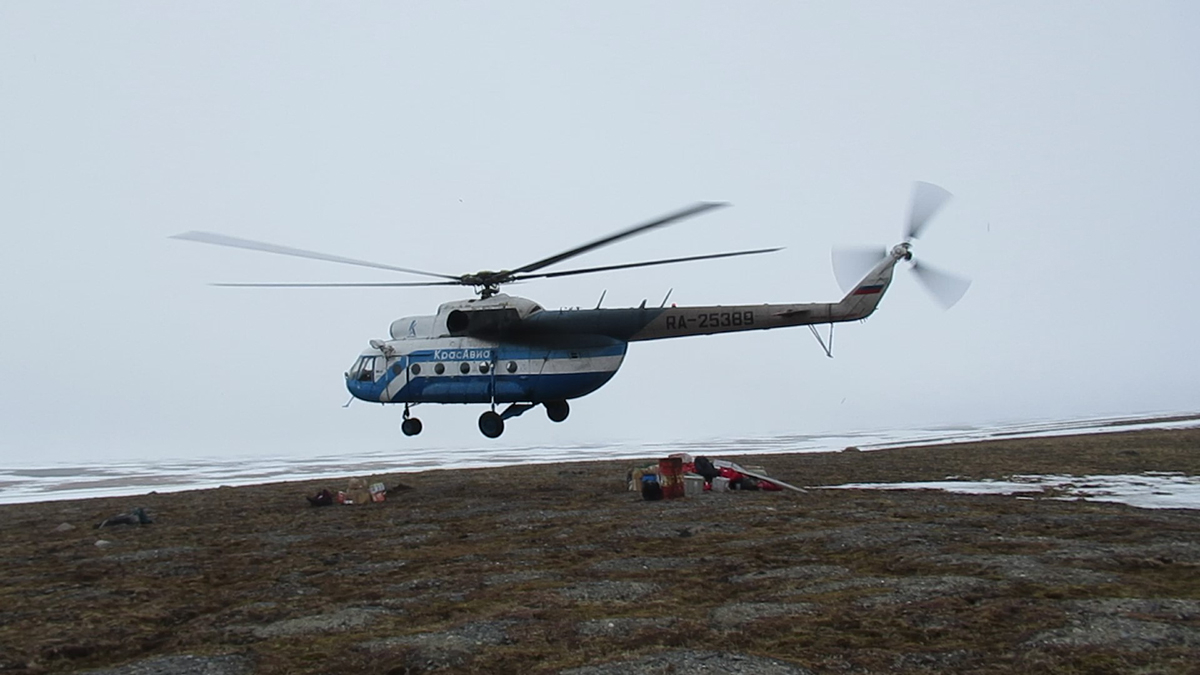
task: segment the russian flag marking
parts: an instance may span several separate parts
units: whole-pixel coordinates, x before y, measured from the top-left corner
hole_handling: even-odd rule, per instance
[[[857,296],[862,295],[868,295],[881,293],[884,287],[884,284],[873,285],[863,286],[856,289],[853,294]]]

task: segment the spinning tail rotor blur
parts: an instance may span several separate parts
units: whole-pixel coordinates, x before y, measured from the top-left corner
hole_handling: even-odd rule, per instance
[[[909,217],[906,227],[904,241],[893,248],[891,252],[885,247],[841,247],[833,249],[832,260],[835,277],[843,290],[849,291],[881,262],[893,255],[911,261],[911,268],[917,278],[938,303],[947,310],[962,299],[971,284],[970,280],[941,270],[926,263],[913,260],[912,241],[918,239],[936,214],[953,197],[950,193],[939,186],[924,182],[915,182]]]

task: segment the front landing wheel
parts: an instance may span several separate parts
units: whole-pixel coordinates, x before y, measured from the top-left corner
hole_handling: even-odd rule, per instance
[[[479,417],[479,429],[487,438],[497,438],[504,432],[504,422],[501,416],[493,411],[486,411]]]
[[[406,419],[402,422],[401,427],[402,432],[407,436],[414,436],[421,433],[423,426],[420,420],[414,417]]]
[[[544,403],[547,415],[549,419],[555,422],[561,422],[566,420],[570,412],[569,403],[565,400],[549,401]]]

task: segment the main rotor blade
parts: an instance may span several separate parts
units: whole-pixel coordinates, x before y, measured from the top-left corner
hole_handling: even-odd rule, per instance
[[[190,231],[171,236],[171,238],[236,248],[246,249],[291,256],[387,270],[454,280],[458,277],[348,258],[268,243],[229,236],[215,233],[199,231]]]
[[[921,232],[928,222],[952,196],[948,191],[934,184],[917,181],[914,186],[909,221],[905,238],[907,240],[919,238]]]
[[[887,257],[887,249],[883,247],[840,247],[832,250],[832,264],[836,280],[843,291],[848,292],[852,289],[881,261]]]
[[[767,253],[779,251],[783,247],[711,254],[641,262],[612,265],[539,274],[526,274],[515,276],[514,280],[520,280],[536,278],[549,278],[607,271],[678,263],[701,260],[732,257]]]
[[[912,269],[934,297],[945,309],[949,309],[961,299],[971,285],[971,281],[937,269],[925,264],[914,261]]]
[[[457,281],[444,281],[442,282],[331,282],[327,283],[317,282],[268,282],[260,283],[252,282],[214,283],[209,285],[223,287],[291,287],[295,288],[308,287],[413,287],[448,286],[464,285]]]
[[[725,202],[701,202],[666,215],[651,221],[619,231],[597,240],[544,259],[523,266],[509,271],[513,275],[535,271],[551,265],[635,235],[643,233],[704,212],[716,208],[727,206]]]

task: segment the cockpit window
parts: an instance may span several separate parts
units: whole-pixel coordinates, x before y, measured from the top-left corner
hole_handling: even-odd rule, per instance
[[[350,379],[369,382],[374,380],[375,356],[362,356],[355,364],[350,372]]]

